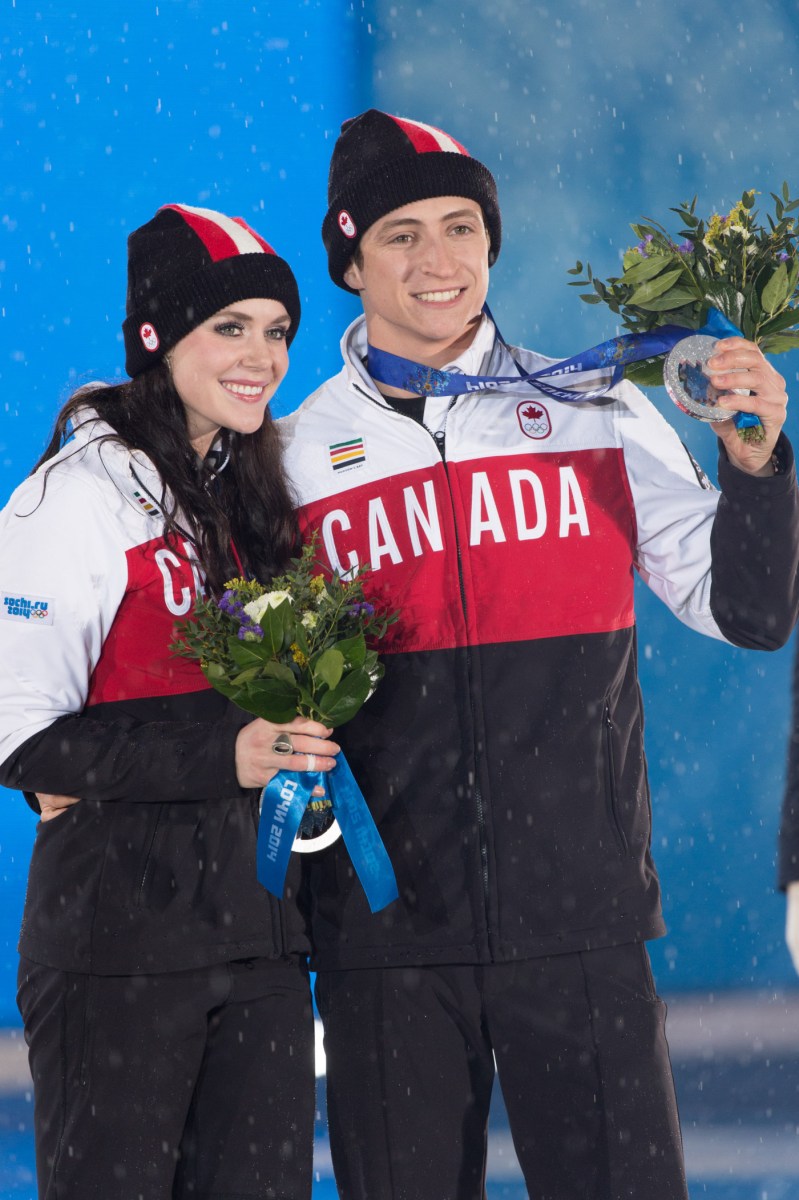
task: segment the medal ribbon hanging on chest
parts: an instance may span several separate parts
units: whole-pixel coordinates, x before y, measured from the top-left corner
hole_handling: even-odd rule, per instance
[[[646,333],[622,335],[592,347],[572,357],[531,373],[525,373],[519,366],[517,376],[472,375],[432,368],[368,345],[367,369],[371,377],[381,383],[422,396],[453,396],[467,393],[515,389],[524,384],[529,384],[548,397],[567,402],[584,402],[602,399],[621,381],[625,364],[668,354],[681,341],[698,333],[717,338],[742,336],[741,332],[716,309],[711,309],[706,324],[699,330],[693,331],[680,326],[666,325]],[[609,381],[585,390],[557,385],[548,381],[566,376],[572,378],[601,370],[612,372]],[[735,413],[733,419],[738,429],[759,425],[758,417],[748,413]],[[494,323],[499,341],[507,346],[486,304],[484,311]]]

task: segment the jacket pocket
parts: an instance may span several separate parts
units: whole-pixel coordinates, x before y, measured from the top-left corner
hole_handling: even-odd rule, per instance
[[[148,899],[157,862],[159,842],[163,831],[164,804],[158,804],[155,808],[144,843],[144,847],[139,867],[135,895],[135,902],[138,907],[148,907]]]
[[[605,759],[605,788],[607,815],[619,849],[626,854],[629,848],[627,837],[620,819],[618,808],[618,798],[616,768],[614,748],[614,727],[609,704],[606,703],[603,712],[603,728]]]

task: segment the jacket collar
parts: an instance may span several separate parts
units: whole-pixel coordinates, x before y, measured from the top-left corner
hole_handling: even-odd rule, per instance
[[[509,373],[503,363],[510,357],[503,343],[498,339],[494,322],[484,313],[471,344],[451,363],[444,368],[469,375]],[[344,360],[344,368],[350,390],[356,387],[361,391],[367,390],[372,398],[384,404],[377,385],[369,375],[365,363],[367,352],[366,318],[361,314],[346,330],[341,341],[341,349]]]
[[[73,437],[64,449],[67,454],[79,452],[97,443],[97,452],[106,472],[117,488],[145,516],[159,516],[163,505],[170,503],[169,495],[154,464],[141,449],[129,449],[117,440],[115,431],[88,403],[76,412],[72,422]],[[230,441],[224,429],[208,452],[209,482],[218,476],[230,462]]]

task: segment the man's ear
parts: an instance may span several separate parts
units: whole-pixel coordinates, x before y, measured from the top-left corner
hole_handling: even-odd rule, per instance
[[[343,279],[347,286],[357,291],[363,290],[364,285],[360,269],[353,258],[351,259],[343,275]]]

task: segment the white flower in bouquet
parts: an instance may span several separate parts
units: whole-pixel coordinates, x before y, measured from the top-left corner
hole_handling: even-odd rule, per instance
[[[258,622],[269,608],[277,608],[285,599],[292,603],[292,598],[289,592],[284,590],[276,590],[267,592],[253,600],[244,606],[244,611],[253,622]]]

